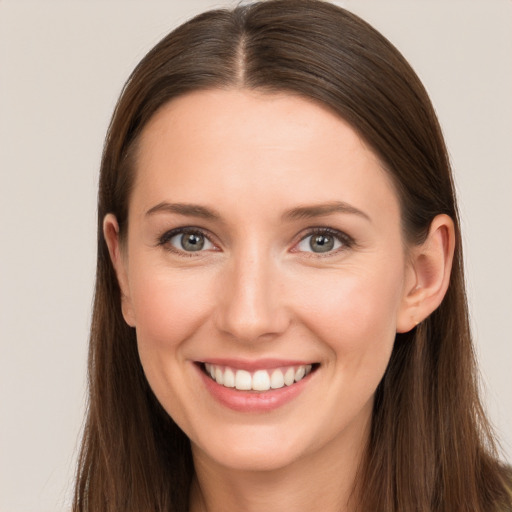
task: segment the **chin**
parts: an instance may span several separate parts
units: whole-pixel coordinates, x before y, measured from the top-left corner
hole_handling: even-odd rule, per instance
[[[270,428],[264,428],[260,425],[258,429],[250,428],[244,428],[236,434],[232,432],[217,440],[210,437],[206,443],[196,444],[192,441],[192,449],[195,457],[205,457],[219,465],[231,470],[261,472],[276,471],[292,465],[305,456],[307,442],[298,439],[294,439],[289,436],[283,435],[283,430],[277,431]]]
[[[290,466],[299,458],[295,455],[284,452],[278,452],[271,453],[265,450],[256,450],[250,447],[237,449],[230,448],[224,451],[220,454],[212,453],[211,455],[219,465],[231,470],[247,472],[273,472]]]

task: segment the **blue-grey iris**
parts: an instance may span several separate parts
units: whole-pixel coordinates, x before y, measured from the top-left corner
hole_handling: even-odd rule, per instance
[[[321,253],[322,252],[327,252],[333,249],[335,241],[333,236],[318,234],[320,235],[315,235],[311,236],[310,241],[310,247],[313,252]]]
[[[184,233],[181,237],[180,241],[182,246],[184,250],[189,251],[199,251],[204,247],[205,243],[205,237],[198,233]]]

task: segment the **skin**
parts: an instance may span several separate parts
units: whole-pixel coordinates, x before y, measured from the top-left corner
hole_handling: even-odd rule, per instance
[[[137,175],[130,203],[127,241],[120,245],[116,217],[105,217],[104,231],[123,294],[123,313],[128,324],[136,328],[140,358],[148,380],[159,401],[191,439],[196,475],[191,492],[191,511],[351,510],[350,494],[368,435],[374,394],[388,363],[396,333],[410,330],[438,306],[447,288],[454,242],[453,225],[448,216],[435,217],[427,240],[421,246],[407,247],[401,231],[399,201],[392,182],[376,157],[348,124],[321,106],[295,96],[233,89],[196,92],[179,98],[164,106],[145,127],[137,156]],[[267,357],[315,362],[319,365],[297,397],[277,409],[263,413],[234,411],[215,401],[205,387],[195,363],[215,356],[252,361]],[[187,253],[180,244],[180,236],[161,238],[167,231],[186,226],[200,228],[210,237],[202,251]],[[331,252],[317,253],[309,246],[310,228],[329,228],[344,234]],[[341,201],[356,211],[330,211],[306,217],[285,215],[292,209]],[[197,212],[179,213],[156,207],[164,202],[196,205],[216,211],[218,218],[206,218]]]

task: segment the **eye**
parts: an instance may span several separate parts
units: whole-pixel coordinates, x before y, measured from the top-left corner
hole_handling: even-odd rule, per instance
[[[169,246],[169,248],[178,252],[185,252],[189,253],[198,252],[215,249],[214,245],[204,233],[197,229],[185,228],[181,228],[179,229],[173,230],[163,235],[159,240],[159,245],[164,245]]]
[[[321,254],[322,253],[336,252],[343,247],[350,247],[352,242],[349,236],[335,230],[323,228],[319,229],[315,229],[313,232],[302,238],[296,247],[297,251]]]

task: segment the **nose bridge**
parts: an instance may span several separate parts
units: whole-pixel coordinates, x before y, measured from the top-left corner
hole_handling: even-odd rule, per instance
[[[221,281],[221,290],[218,305],[218,328],[241,341],[254,341],[270,335],[276,335],[285,330],[288,323],[288,319],[284,305],[278,265],[269,250],[255,242],[247,244],[231,257],[228,267],[223,274]]]

